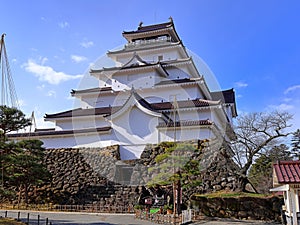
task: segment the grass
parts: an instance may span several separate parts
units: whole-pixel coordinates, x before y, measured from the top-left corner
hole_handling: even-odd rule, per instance
[[[25,223],[19,222],[13,219],[9,218],[0,218],[0,225],[25,225]]]
[[[160,211],[160,208],[151,208],[150,210],[150,214],[154,214]]]
[[[218,198],[216,197],[225,198],[229,198],[248,197],[268,197],[271,195],[261,194],[254,193],[240,192],[227,192],[221,191],[223,192],[218,192],[206,194],[195,194],[195,196],[211,198]]]

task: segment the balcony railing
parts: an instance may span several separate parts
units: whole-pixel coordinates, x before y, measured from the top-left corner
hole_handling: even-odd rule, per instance
[[[133,42],[127,43],[125,46],[125,48],[131,48],[142,47],[150,45],[157,45],[164,44],[170,42],[171,42],[171,38],[169,37],[163,37],[165,38],[160,38],[144,40],[137,40]]]

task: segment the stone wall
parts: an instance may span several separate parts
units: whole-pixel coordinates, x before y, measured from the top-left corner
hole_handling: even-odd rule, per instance
[[[140,193],[139,187],[132,187],[116,183],[106,177],[112,178],[114,177],[115,169],[115,163],[120,160],[119,146],[112,146],[105,148],[59,149],[47,149],[44,162],[52,176],[51,182],[41,187],[32,188],[29,194],[30,203],[45,203],[49,202],[57,204],[79,204],[77,205],[97,203],[103,205],[134,205]]]
[[[244,219],[259,220],[264,220],[281,221],[281,212],[282,198],[275,197],[228,197],[224,198],[220,197],[215,197],[211,198],[199,196],[192,196],[192,203],[193,207],[199,209],[200,214],[211,217],[230,218]]]
[[[164,154],[170,143],[164,143],[157,145],[147,145],[139,160],[134,160],[124,161],[120,160],[119,145],[102,148],[58,149],[47,149],[44,162],[52,176],[51,182],[41,187],[36,188],[32,188],[29,194],[31,201],[36,203],[51,202],[59,204],[90,204],[90,203],[132,205],[136,204],[144,189],[141,187],[147,184],[153,175],[149,174],[149,168],[155,166],[155,158],[159,155]],[[204,149],[200,142],[196,140],[184,143],[193,145],[197,151],[192,152],[189,159],[199,161],[201,173],[191,179],[200,181],[200,185],[184,189],[183,200],[188,200],[191,195],[195,193],[201,193],[212,192],[222,190],[234,190],[236,179],[234,175],[235,166],[228,152],[224,149],[217,151],[213,151],[206,147]],[[118,173],[117,166],[123,167],[132,168],[132,173],[128,183],[122,183],[120,179],[116,179]],[[173,190],[167,190],[168,193]]]
[[[45,154],[44,163],[52,175],[51,182],[43,186],[31,188],[29,195],[30,203],[50,203],[66,205],[72,205],[94,204],[106,207],[117,206],[125,206],[132,207],[138,203],[142,196],[153,194],[153,190],[145,188],[142,184],[146,184],[149,180],[149,168],[155,166],[155,158],[160,155],[165,153],[171,143],[164,143],[157,145],[147,145],[139,160],[130,160],[124,161],[120,160],[119,145],[102,148],[56,149],[48,149]],[[189,156],[191,160],[195,160],[199,162],[199,175],[190,178],[200,181],[200,185],[184,189],[183,194],[183,201],[186,202],[194,193],[201,193],[214,192],[223,190],[230,191],[234,191],[237,179],[235,176],[236,166],[232,159],[228,149],[222,148],[216,151],[206,145],[198,141],[185,142],[185,144],[193,145],[196,150]],[[280,215],[279,209],[281,204],[280,200],[273,198],[265,199],[237,198],[217,198],[193,197],[193,205],[197,208],[201,209],[201,213],[208,216],[227,217],[235,217],[241,219],[248,219],[277,220]],[[128,186],[116,179],[118,172],[118,166],[132,168],[132,172]],[[172,196],[172,187],[167,190],[162,190]]]
[[[232,159],[230,150],[223,148],[216,149],[212,147],[208,148],[208,143],[201,143],[197,140],[192,141],[184,142],[184,144],[191,145],[199,151],[192,152],[189,156],[189,160],[195,160],[199,162],[199,166],[200,174],[192,179],[201,181],[201,185],[194,187],[190,190],[186,190],[185,194],[190,195],[193,193],[203,193],[219,191],[223,190],[230,191],[234,191],[236,187],[237,178],[236,176],[237,166]],[[153,178],[155,176],[149,173],[149,168],[154,168],[157,166],[155,162],[155,158],[159,155],[164,154],[168,146],[168,144],[163,143],[158,145],[147,145],[145,149],[141,155],[140,160],[136,161],[132,178],[131,183],[134,184],[146,184],[149,182],[149,178]]]

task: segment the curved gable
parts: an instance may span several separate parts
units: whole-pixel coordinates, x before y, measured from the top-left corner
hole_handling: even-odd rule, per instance
[[[153,109],[150,104],[139,95],[133,90],[132,89],[131,94],[127,100],[124,105],[115,111],[112,112],[111,117],[112,118],[116,118],[120,116],[129,110],[134,106],[135,106],[141,110],[143,112],[149,115],[156,117],[162,117],[163,115],[163,114]]]

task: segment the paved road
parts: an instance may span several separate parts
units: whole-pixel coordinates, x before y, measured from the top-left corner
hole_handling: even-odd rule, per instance
[[[39,225],[46,225],[46,219],[47,217],[49,222],[48,224],[52,223],[52,225],[157,225],[156,223],[135,219],[133,215],[123,214],[91,214],[85,213],[47,212],[24,211],[20,211],[20,217],[22,221],[26,222],[28,214],[29,212],[30,225],[38,225],[38,214],[39,216]],[[196,225],[280,225],[277,223],[266,222],[260,221],[242,221],[230,219],[209,218],[204,220],[193,223],[191,224]],[[18,218],[18,211],[8,211],[8,217]],[[5,211],[0,209],[0,216],[4,216]]]
[[[280,225],[281,223],[270,222],[262,221],[250,221],[230,219],[211,218],[207,218],[207,219],[193,223],[191,224],[196,225]]]
[[[155,225],[157,224],[146,221],[142,221],[134,218],[134,215],[124,214],[112,214],[80,213],[58,212],[47,212],[23,211],[18,210],[14,211],[8,211],[7,217],[18,218],[18,211],[20,211],[20,219],[25,223],[29,212],[30,225],[38,225],[38,215],[40,216],[39,223],[41,225],[46,225],[46,218],[48,218],[48,224],[52,223],[52,225],[139,225],[143,224],[148,225]],[[0,210],[0,216],[4,216],[5,210]]]

